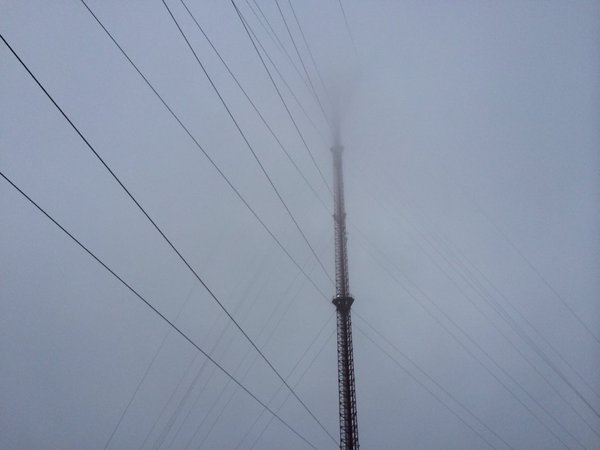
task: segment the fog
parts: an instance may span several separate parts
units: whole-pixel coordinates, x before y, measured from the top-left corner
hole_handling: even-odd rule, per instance
[[[360,445],[366,449],[600,449],[600,60],[600,2],[323,0],[185,0],[151,1],[84,0],[38,1],[0,0],[0,119],[0,449],[273,449],[336,448],[339,434],[334,289],[331,146],[337,126],[343,144],[357,404]],[[131,291],[13,187],[19,188],[129,286]],[[280,375],[307,407],[291,394]]]

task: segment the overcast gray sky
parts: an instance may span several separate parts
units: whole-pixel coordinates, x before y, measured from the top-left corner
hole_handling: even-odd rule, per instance
[[[345,166],[356,379],[360,442],[364,449],[600,449],[600,59],[600,1],[342,1],[348,28],[338,0],[291,0],[319,72],[315,68],[287,0],[277,0],[300,53],[299,60],[275,0],[235,0],[298,127],[299,135],[229,0],[184,0],[281,143],[274,139],[179,0],[166,1],[262,165],[330,275],[334,272],[331,196],[317,168],[331,185],[331,131],[311,87],[312,83],[330,122],[339,111]],[[200,145],[194,143],[79,0],[41,1],[0,0],[0,33],[88,141],[329,432],[338,439],[338,410],[333,286],[280,201],[161,1],[85,1]],[[301,449],[310,447],[238,387],[4,180],[0,178],[0,449],[186,449]],[[59,112],[3,42],[0,46],[0,171],[261,400],[317,448],[336,448],[334,443],[285,387]],[[233,186],[281,244],[281,248],[234,191]]]

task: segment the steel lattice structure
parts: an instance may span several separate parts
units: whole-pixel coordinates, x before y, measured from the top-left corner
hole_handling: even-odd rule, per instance
[[[337,318],[337,345],[338,367],[339,410],[340,432],[340,449],[347,450],[359,449],[356,399],[354,366],[351,321],[351,306],[354,301],[349,292],[348,259],[347,253],[346,216],[345,208],[342,159],[343,147],[337,143],[332,147],[334,178],[334,207],[335,251],[336,293],[332,303],[336,306]]]

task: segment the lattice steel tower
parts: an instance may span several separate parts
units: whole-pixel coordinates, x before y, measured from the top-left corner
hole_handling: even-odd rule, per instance
[[[336,132],[334,144],[332,148],[334,179],[334,209],[335,249],[336,292],[333,301],[337,311],[337,344],[340,438],[340,450],[354,450],[359,448],[353,352],[351,322],[351,306],[354,300],[350,295],[349,286],[347,245],[342,158],[343,148],[339,142],[339,136]]]

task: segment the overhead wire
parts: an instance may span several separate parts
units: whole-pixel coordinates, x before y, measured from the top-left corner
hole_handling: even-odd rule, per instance
[[[307,50],[310,59],[315,69],[315,71],[323,88],[323,92],[328,96],[328,90],[323,78],[320,70],[310,46],[308,42],[302,26],[294,8],[291,0],[288,1],[289,6],[301,35],[303,41]],[[329,103],[331,104],[331,99],[329,99]]]
[[[110,445],[135,399],[141,387],[144,383],[156,361],[160,353],[170,336],[173,329],[169,328],[163,337],[161,341],[143,374],[121,414],[103,448],[106,450]],[[173,322],[176,323],[185,309],[191,297],[196,283],[194,282],[185,300],[182,304]]]
[[[144,74],[129,56],[118,42],[87,4],[85,0],[80,0],[90,14],[109,38],[154,94],[169,113],[188,136],[194,145],[204,156],[237,197],[267,233],[277,244],[282,251],[287,255],[290,260],[298,269],[302,270],[297,261],[283,245],[279,239],[249,203],[208,153],[197,140],[188,128],[155,88]],[[318,293],[325,295],[317,284],[311,278],[304,274]]]
[[[560,302],[570,313],[576,320],[599,345],[600,343],[600,338],[592,331],[575,310],[563,297],[531,261],[510,238],[491,218],[487,213],[475,200],[470,197],[467,197],[471,202],[479,213],[488,221],[492,227],[509,245],[514,251],[526,264],[532,272],[536,274],[537,278],[541,280],[548,290],[552,292],[555,298],[557,298]]]
[[[474,300],[458,283],[433,257],[433,256],[418,243],[418,245],[434,265],[438,268],[469,303],[498,333],[543,380],[562,401],[565,402],[597,435],[597,433],[581,414],[575,408],[569,400],[565,398],[562,394],[538,368],[504,332],[487,313],[478,306]],[[496,311],[499,315],[518,336],[522,337],[514,323],[497,310],[494,304],[489,306]],[[567,379],[565,380],[579,398],[599,417],[596,410]],[[457,271],[458,275],[462,277],[482,298],[485,303],[490,304],[489,299],[473,285],[470,280],[466,279],[463,274]],[[447,258],[440,253],[440,255],[449,266],[457,270]]]
[[[486,304],[496,312],[520,338],[530,346],[533,351],[573,392],[596,416],[600,418],[600,413],[580,391],[568,378],[550,359],[543,351],[529,336],[506,309],[498,302],[493,297],[489,291],[472,276],[468,278],[468,271],[465,271],[467,276],[461,273],[460,269],[455,266],[426,236],[423,237],[426,241],[446,262],[473,290],[479,294]],[[600,434],[587,422],[568,400],[563,397],[562,395],[530,361],[526,358],[528,362],[532,367],[548,384],[554,391],[590,428],[600,439]],[[525,358],[522,354],[519,349],[513,346],[518,353]],[[457,266],[461,263],[457,260]]]
[[[475,268],[480,275],[485,279],[487,283],[491,285],[493,290],[497,292],[511,308],[529,327],[558,357],[595,395],[600,396],[598,393],[590,384],[577,370],[555,347],[531,322],[497,287],[491,281],[479,268],[467,259],[471,266]],[[479,213],[485,215],[480,205],[471,198],[467,193],[463,191],[464,195],[472,204]],[[417,206],[411,203],[408,209],[405,205],[405,209],[418,210]],[[452,247],[461,254],[463,259],[467,258],[465,254],[454,246]],[[381,204],[381,200],[378,196],[370,195],[374,200]],[[415,230],[423,236],[427,242],[427,237],[415,226]],[[486,218],[494,228],[494,224],[488,214]],[[433,225],[432,219],[427,219],[431,228]],[[430,243],[433,249],[438,252],[437,248]],[[496,227],[495,231],[499,233],[502,231]],[[518,248],[513,248],[513,250],[518,251]],[[504,239],[509,238],[505,234]],[[448,243],[449,239],[443,239]],[[421,209],[421,214],[423,217],[423,212]],[[385,210],[385,205],[382,205]]]
[[[184,7],[188,14],[192,19],[196,26],[226,69],[229,74],[240,89],[271,135],[275,140],[280,148],[284,153],[295,169],[302,178],[305,183],[310,189],[319,201],[326,208],[327,212],[329,209],[320,195],[290,154],[274,131],[247,92],[243,87],[238,79],[211,40],[208,36],[203,28],[184,0],[180,0],[180,2]]]
[[[432,312],[432,310],[416,297],[396,276],[393,272],[372,255],[370,250],[367,250],[373,259],[417,304],[436,322],[443,328],[462,349],[505,389],[511,396],[517,402],[528,412],[551,434],[566,448],[570,448],[554,430],[545,423],[506,383],[471,350],[465,344],[461,339]],[[525,393],[526,396],[540,409],[556,422],[569,434],[571,433],[563,427],[545,407],[526,390],[522,386],[519,382],[501,367],[492,356],[455,321],[444,311],[417,285],[413,282],[409,280],[411,285],[421,294],[434,309],[450,323],[480,352],[501,372]],[[379,251],[374,245],[369,246],[378,251]],[[391,266],[395,266],[388,262]]]
[[[279,69],[254,31],[249,23],[247,23],[254,39],[271,64],[284,85],[302,112],[305,117],[311,125],[323,143],[327,144],[326,140],[322,133],[321,129],[314,122],[310,114],[307,113],[306,109]],[[254,9],[250,4],[248,0],[244,0],[246,4],[263,28],[265,28]],[[269,31],[267,34],[270,37]]]
[[[249,26],[240,10],[238,8],[234,0],[229,0],[235,10],[240,21],[245,30],[248,37],[268,76],[282,103],[295,129],[310,157],[324,184],[330,193],[333,192],[321,170],[300,129],[279,89],[258,48],[249,29]]]
[[[323,342],[319,350],[315,354],[298,379],[294,384],[294,387],[297,388],[314,364],[333,337],[335,333],[335,329],[334,328]],[[316,342],[318,337],[323,331],[332,319],[334,313],[332,313],[319,332],[305,351],[303,355],[292,369],[289,376],[291,376],[298,367],[310,349]],[[249,449],[252,450],[256,445],[272,422],[270,420],[263,429]],[[269,404],[273,401],[282,389],[284,385],[281,385],[278,391],[272,395]],[[277,412],[281,410],[289,398],[289,395],[286,395],[285,399],[277,409]],[[254,422],[251,428],[257,424],[264,412],[263,410]],[[239,449],[246,436],[244,436],[237,446],[235,450]]]
[[[458,265],[449,260],[426,235],[415,226],[415,230],[446,263],[451,268],[476,292],[489,307],[495,311],[502,320],[527,344],[531,347],[534,353],[540,357],[575,394],[596,416],[600,417],[598,411],[572,383],[565,375],[547,356],[524,331],[505,308],[480,286],[479,287],[473,277],[469,278],[462,273]],[[413,240],[434,265],[441,271],[471,304],[502,336],[509,344],[531,367],[545,382],[566,405],[599,437],[597,430],[588,422],[574,406],[547,378],[497,326],[492,319],[485,314],[474,302],[472,298],[465,292],[449,274],[420,243],[417,237],[412,235]],[[385,209],[381,199],[376,196],[371,197]]]
[[[275,416],[284,426],[312,448],[317,449],[314,445],[287,422],[271,409],[244,385],[235,378],[232,374],[213,358],[193,340],[162,313],[143,296],[98,257],[86,246],[27,194],[8,177],[4,173],[0,171],[0,176],[6,181],[22,196],[55,225],[75,243],[107,271],[149,308],[163,321],[210,361],[224,374],[231,379],[259,404]],[[0,33],[0,37],[8,47],[8,44]]]
[[[467,421],[460,415],[444,400],[424,383],[417,378],[401,364],[389,353],[359,327],[356,327],[359,332],[360,333],[386,356],[392,360],[398,367],[414,381],[418,384],[441,404],[454,416],[484,442],[493,449],[497,449],[497,447],[493,444]],[[514,448],[507,444],[510,449]]]
[[[257,163],[266,179],[306,244],[328,278],[333,284],[333,279],[317,253],[300,225],[273,181],[246,135],[239,124],[217,86],[205,67],[181,26],[165,0],[161,0],[173,22],[176,26],[187,45],[224,107],[250,152]]]
[[[196,375],[188,386],[187,390],[181,397],[170,417],[167,421],[152,447],[156,448],[160,448],[178,417],[185,404],[190,394],[200,380],[207,366],[206,359],[197,371]],[[168,400],[163,406],[156,420],[148,432],[140,448],[142,449],[154,431],[160,419],[165,412],[172,399],[184,380],[193,364],[190,364],[177,384]],[[211,346],[210,351],[211,355],[218,348],[231,325],[231,321],[227,321],[224,327],[222,327],[220,333]],[[244,300],[243,294],[234,307],[233,314],[237,315],[243,306]],[[250,286],[246,287],[244,291],[248,291],[258,280],[255,272],[250,278]],[[268,258],[268,253],[265,253],[260,261],[253,266],[258,267],[262,267]],[[208,334],[211,335],[214,329],[218,328],[219,322],[214,321]],[[266,280],[258,291],[260,292],[266,286]],[[206,382],[202,388],[202,393],[208,384]],[[242,284],[241,277],[238,282],[238,286]],[[258,292],[254,299],[258,298],[259,294]],[[214,370],[210,376],[214,375]]]
[[[1,39],[40,88],[86,145],[102,165],[109,173],[136,206],[153,226],[156,231],[161,235],[164,240],[201,284],[209,295],[234,324],[244,337],[256,351],[260,354],[262,358],[279,379],[285,382],[278,370],[274,367],[270,361],[258,347],[225,306],[191,265],[142,206],[120,179],[84,136],[78,128],[45,88],[25,63],[5,39],[3,35],[0,34]],[[302,406],[322,429],[335,441],[333,437],[320,421],[302,400],[294,392],[294,396]]]
[[[252,0],[252,1],[262,17],[261,19],[255,9],[249,2],[249,0],[245,0],[246,4],[266,32],[267,35],[274,44],[276,48],[278,48],[281,53],[286,56],[290,64],[312,97],[316,101],[313,90],[311,88],[308,81],[297,66],[296,63],[290,54],[287,48],[283,43],[269,20],[256,0]],[[267,25],[265,27],[262,18]]]
[[[331,130],[331,124],[330,120],[317,91],[315,87],[311,77],[307,69],[306,65],[302,56],[299,50],[287,21],[279,3],[279,0],[274,0],[281,17],[289,36],[299,60],[308,80],[317,102],[322,113]]]
[[[270,314],[256,339],[260,339],[273,318],[277,312],[280,306],[286,305],[286,307],[275,326],[265,340],[262,346],[266,345],[272,338],[274,333],[292,304],[296,297],[301,293],[299,289],[296,294],[287,302],[279,302],[275,308],[272,308]],[[168,447],[170,449],[173,445],[177,436],[183,427],[191,413],[196,407],[201,398],[201,392],[196,395],[196,399],[192,404],[173,436],[171,443]],[[281,297],[286,298],[293,286],[300,276],[299,271],[292,281],[288,285]],[[216,402],[212,405],[197,426],[198,431],[210,414]],[[262,289],[260,289],[246,308],[251,310],[261,294]],[[195,433],[188,443],[185,448],[189,447],[195,435]],[[240,361],[234,373],[237,371],[244,361]],[[220,397],[226,388],[226,386],[222,388],[218,397]],[[304,263],[305,267],[310,260],[310,257]],[[253,364],[258,360],[255,357]],[[227,345],[231,345],[231,339]],[[250,354],[246,354],[244,359]],[[220,336],[219,341],[223,338]]]
[[[504,300],[519,317],[522,321],[526,323],[536,336],[548,346],[554,353],[579,379],[590,391],[600,398],[600,394],[596,390],[579,372],[555,347],[551,342],[546,339],[530,320],[520,312],[506,296],[475,264],[458,248],[453,248],[465,262],[464,265],[467,271],[469,265],[472,267],[493,291]],[[539,347],[531,337],[527,336],[527,338],[531,343],[532,348],[536,349],[536,353],[550,365],[558,374],[563,372],[552,362],[550,357]],[[569,378],[564,373],[561,377]],[[449,248],[452,252],[452,247]]]
[[[261,120],[280,148],[284,153],[295,169],[322,205],[328,210],[329,209],[314,186],[309,181],[304,173],[290,154],[258,108],[247,92],[241,84],[239,80],[232,71],[229,65],[224,59],[194,15],[184,0],[180,0],[181,3],[198,28],[229,74],[238,86]]]
[[[308,346],[296,361],[295,365],[289,370],[287,378],[289,379],[295,372],[298,367],[304,360],[306,356],[333,318],[334,313],[332,312],[328,317]],[[204,444],[216,426],[223,414],[234,398],[238,390],[235,387],[228,399],[221,409],[219,413],[212,422],[212,424],[205,434],[201,442],[199,443],[198,448],[203,448]],[[247,376],[257,360],[255,357],[246,370],[242,378],[243,379]],[[281,391],[282,385],[273,395],[276,396]],[[273,329],[273,331],[270,336],[271,337],[279,325],[279,322]],[[185,448],[190,448],[192,440],[191,440]],[[331,335],[336,331],[332,328]],[[212,404],[216,405],[218,400]],[[308,365],[312,367],[312,362]],[[297,388],[296,383],[293,388]],[[288,305],[293,304],[290,301]],[[225,389],[221,392],[224,393]]]
[[[465,404],[458,399],[450,392],[445,388],[431,375],[404,352],[399,349],[394,343],[381,332],[374,327],[360,314],[355,312],[355,316],[383,341],[386,343],[413,366],[420,373],[454,402],[471,417],[500,441],[509,448],[514,448],[501,436],[489,426]],[[373,338],[368,336],[364,330],[357,326],[360,332],[377,347],[397,365],[399,366],[408,374],[408,370],[400,362],[386,351]],[[458,417],[457,413],[444,402],[438,399],[436,395],[430,392],[434,398],[451,411],[453,415]],[[416,382],[424,387],[424,383],[412,374],[411,376]],[[493,448],[493,445],[488,442]]]

